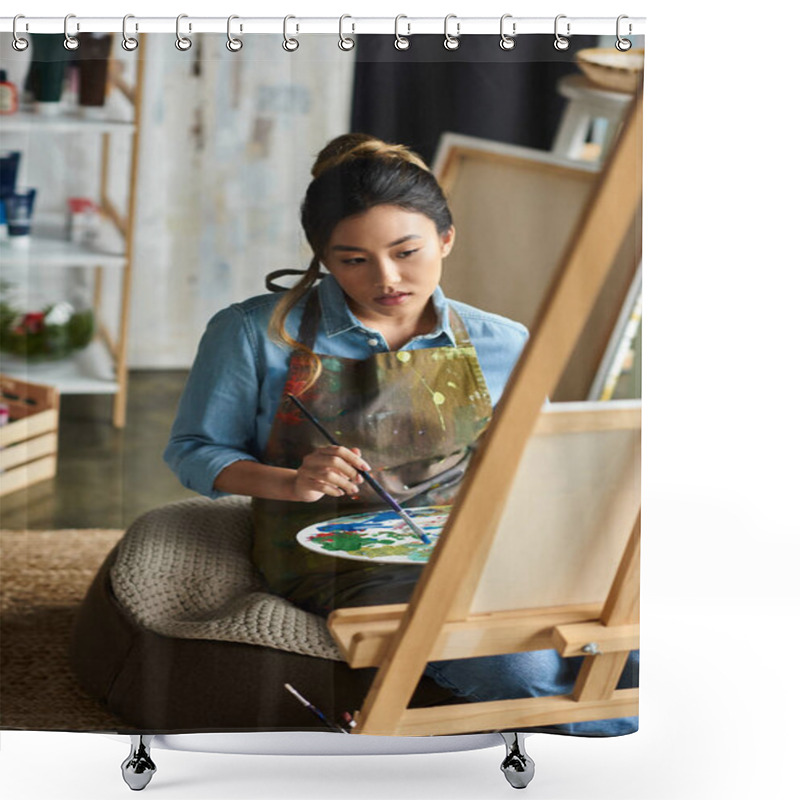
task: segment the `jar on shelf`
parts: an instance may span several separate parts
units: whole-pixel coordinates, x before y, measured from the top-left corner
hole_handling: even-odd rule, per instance
[[[45,299],[36,293],[29,293],[5,281],[0,286],[0,350],[5,355],[31,362],[47,361],[63,359],[88,346],[94,336],[95,328],[94,312],[79,296],[73,296],[68,299]]]

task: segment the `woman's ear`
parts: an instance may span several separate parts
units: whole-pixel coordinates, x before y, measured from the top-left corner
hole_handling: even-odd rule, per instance
[[[442,253],[443,258],[447,256],[452,249],[454,244],[456,231],[454,226],[452,224],[449,229],[445,233],[441,235]]]

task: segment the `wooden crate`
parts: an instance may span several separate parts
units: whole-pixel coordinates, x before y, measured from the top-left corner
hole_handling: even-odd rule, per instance
[[[0,427],[0,497],[55,476],[57,469],[57,458],[59,403],[59,393],[54,387],[24,382],[0,373],[0,401],[9,407],[11,420],[7,425]]]

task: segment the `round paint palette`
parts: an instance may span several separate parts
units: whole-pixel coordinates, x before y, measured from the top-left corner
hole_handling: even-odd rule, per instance
[[[300,531],[296,537],[301,545],[314,552],[348,559],[380,564],[402,563],[409,564],[423,564],[427,562],[437,542],[451,509],[451,505],[440,505],[405,509],[431,540],[430,544],[425,544],[414,534],[397,514],[390,510],[382,510],[345,516],[319,522]]]

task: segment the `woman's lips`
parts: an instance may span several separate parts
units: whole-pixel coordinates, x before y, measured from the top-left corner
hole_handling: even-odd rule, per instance
[[[409,293],[398,292],[375,298],[375,302],[380,303],[378,304],[389,306],[398,305],[404,302],[404,301],[409,295]]]

